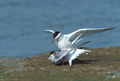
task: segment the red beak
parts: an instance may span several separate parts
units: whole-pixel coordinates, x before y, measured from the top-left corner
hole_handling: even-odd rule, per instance
[[[54,42],[55,38],[53,38],[52,43]]]
[[[58,57],[55,52],[54,56],[57,57]]]

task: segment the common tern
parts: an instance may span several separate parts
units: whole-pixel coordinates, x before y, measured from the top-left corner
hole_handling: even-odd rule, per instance
[[[74,42],[74,44],[80,41],[85,37],[89,35],[98,33],[113,29],[118,28],[116,27],[112,27],[110,28],[91,28],[83,29],[79,29],[69,34],[63,34],[59,32],[61,31],[56,31],[56,32],[52,30],[45,30],[45,32],[48,32],[53,34],[53,38],[52,42],[54,42],[54,40],[56,40],[56,44],[60,50],[65,50],[71,48],[72,48],[73,44]],[[77,40],[74,39],[78,38],[77,39]]]
[[[57,64],[64,63],[67,59],[69,63],[69,67],[70,66],[72,65],[72,61],[76,58],[81,54],[87,52],[91,52],[89,50],[85,49],[81,49],[81,47],[79,47],[90,42],[89,40],[88,42],[86,42],[82,44],[77,47],[73,48],[69,48],[63,52],[63,51],[58,52],[56,51],[57,52],[54,51],[50,52],[49,60],[53,61],[52,62],[52,63]]]

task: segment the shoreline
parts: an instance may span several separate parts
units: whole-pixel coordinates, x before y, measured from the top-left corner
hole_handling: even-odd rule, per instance
[[[53,65],[49,59],[48,61],[49,52],[47,53],[43,53],[36,55],[38,56],[23,58],[10,58],[6,57],[3,59],[4,58],[0,58],[0,76],[1,74],[0,80],[2,80],[9,81],[14,79],[12,78],[14,78],[19,81],[25,81],[27,80],[32,81],[37,80],[37,81],[41,80],[45,80],[44,79],[48,81],[58,80],[58,81],[66,79],[66,81],[72,80],[80,80],[85,81],[89,79],[89,81],[100,81],[107,80],[112,81],[114,78],[114,81],[118,81],[119,78],[120,80],[120,47],[106,47],[108,48],[104,48],[88,49],[92,51],[93,52],[81,54],[78,58],[73,61],[72,70],[69,66],[68,62],[65,62],[65,65],[63,66],[60,65],[56,66],[54,64]],[[36,79],[32,77],[27,77],[30,76],[36,76]],[[56,78],[54,77],[55,75],[56,77]],[[55,78],[50,78],[53,77]],[[12,73],[12,77],[11,75]],[[66,76],[68,77],[65,77]],[[93,80],[90,80],[91,79]]]
[[[18,59],[26,58],[30,58],[38,56],[42,54],[50,53],[50,51],[48,52],[39,53],[33,56],[28,57],[24,56],[19,56],[21,57],[17,56],[14,57],[13,55],[13,57],[9,56],[0,56],[0,60],[2,58],[8,58],[13,59],[20,58]],[[114,46],[112,47],[107,47],[95,48],[88,48],[88,50],[92,50],[95,49],[93,50],[98,49],[111,48],[113,48],[120,47],[120,46]],[[57,49],[56,51],[58,51]]]

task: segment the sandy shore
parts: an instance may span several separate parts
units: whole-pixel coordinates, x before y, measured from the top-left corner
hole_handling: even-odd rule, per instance
[[[119,81],[120,79],[120,47],[110,47],[106,48],[102,48],[94,49],[89,49],[93,52],[89,53],[86,53],[81,55],[76,59],[73,61],[73,65],[71,69],[69,66],[67,61],[64,66],[58,65],[57,67],[48,60],[49,53],[46,53],[40,54],[34,57],[28,58],[13,58],[1,57],[0,60],[0,81],[62,81],[60,80],[67,81],[105,81],[103,80],[110,81]]]

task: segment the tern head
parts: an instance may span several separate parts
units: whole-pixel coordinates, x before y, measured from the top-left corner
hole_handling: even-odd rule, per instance
[[[53,34],[53,38],[52,43],[53,43],[55,39],[59,38],[60,34],[60,33],[61,32],[57,31]]]
[[[50,56],[56,53],[55,51],[51,51],[49,57],[50,60],[52,56]]]
[[[50,54],[51,55],[55,53],[55,51],[51,51]]]
[[[52,56],[55,52],[56,51],[51,51],[49,56],[49,60],[52,59],[53,56]]]

